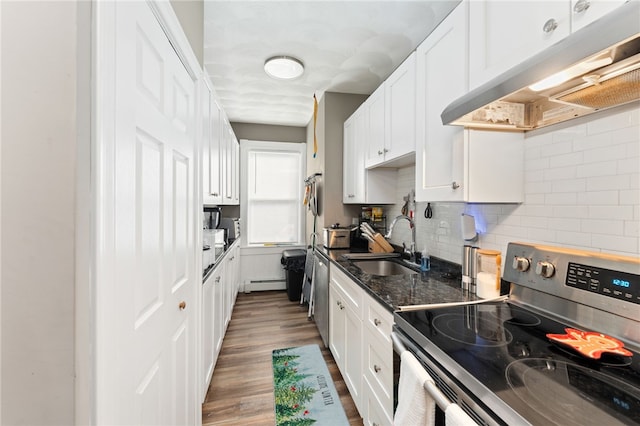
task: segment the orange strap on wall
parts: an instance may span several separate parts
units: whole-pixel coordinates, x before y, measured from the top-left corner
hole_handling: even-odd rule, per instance
[[[317,119],[318,103],[315,94],[315,92],[313,96],[314,102],[314,143],[313,158],[316,158],[317,151],[318,147],[317,146],[316,125]]]

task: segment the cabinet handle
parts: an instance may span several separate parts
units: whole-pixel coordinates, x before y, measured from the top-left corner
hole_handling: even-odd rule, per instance
[[[578,0],[575,4],[573,9],[574,13],[579,14],[585,12],[590,6],[590,1],[586,0]]]
[[[179,304],[179,309],[182,310],[186,309],[186,303],[185,301],[181,301]]]
[[[383,151],[379,150],[378,151],[378,155],[383,155]]]
[[[220,195],[217,193],[212,193],[209,195],[217,197],[218,196]]]
[[[348,194],[348,198],[353,198],[356,196],[353,194]]]
[[[344,308],[343,303],[342,305],[341,301],[337,301],[337,305],[339,306],[340,310],[343,310]]]
[[[381,367],[377,366],[379,365],[375,365],[373,366],[375,373],[379,373],[381,371]]]
[[[379,326],[381,323],[381,321],[376,318],[375,317],[373,321],[375,326]]]
[[[543,26],[543,32],[548,34],[552,32],[558,27],[558,23],[555,19],[551,18],[552,19],[547,20]]]
[[[385,148],[383,151],[384,153],[388,153],[389,151],[389,150]]]
[[[456,190],[457,189],[461,186],[456,182],[454,182],[456,181],[452,182],[452,189]]]
[[[233,261],[235,257],[236,256],[232,256],[229,260],[229,261]]]
[[[215,282],[218,283],[220,282],[221,278],[221,276],[217,276],[219,277],[216,277]]]

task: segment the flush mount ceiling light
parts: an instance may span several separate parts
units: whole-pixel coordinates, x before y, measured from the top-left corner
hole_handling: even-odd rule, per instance
[[[270,76],[277,79],[289,80],[294,79],[302,75],[304,71],[304,67],[301,61],[295,58],[288,56],[284,56],[275,56],[270,58],[265,61],[264,68],[265,72]]]

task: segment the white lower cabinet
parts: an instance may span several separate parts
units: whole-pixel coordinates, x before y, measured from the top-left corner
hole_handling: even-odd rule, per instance
[[[354,402],[361,413],[362,372],[362,289],[337,268],[331,268],[331,275],[329,295],[329,346],[336,362]]]
[[[201,400],[204,401],[209,386],[212,378],[216,362],[221,349],[223,340],[233,309],[238,291],[239,277],[239,271],[238,242],[231,247],[223,260],[216,266],[203,283],[202,296],[202,363],[203,367],[202,390]]]
[[[393,413],[393,350],[390,335],[393,322],[393,315],[343,272],[337,268],[331,268],[331,276],[329,294],[329,347],[355,404],[365,423],[381,425],[391,424]]]

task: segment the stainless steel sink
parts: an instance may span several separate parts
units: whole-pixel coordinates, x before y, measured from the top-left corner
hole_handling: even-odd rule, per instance
[[[359,260],[357,261],[352,261],[352,264],[359,268],[363,272],[371,275],[384,276],[419,274],[415,271],[398,263],[387,260]]]

